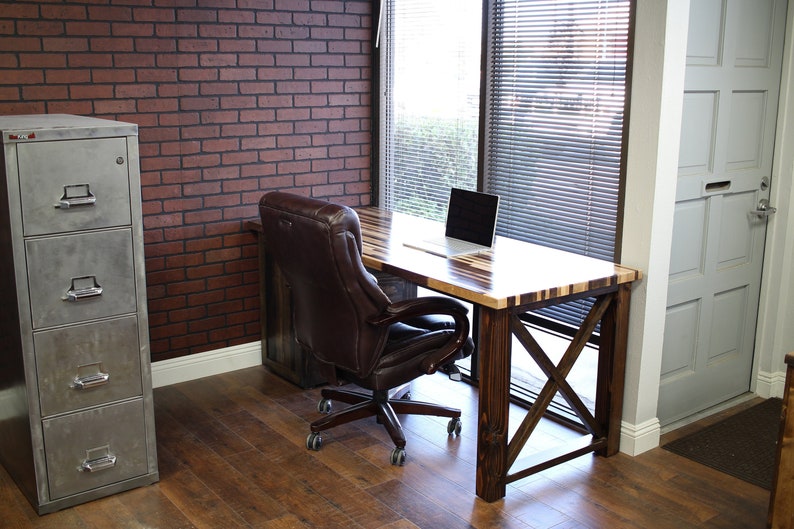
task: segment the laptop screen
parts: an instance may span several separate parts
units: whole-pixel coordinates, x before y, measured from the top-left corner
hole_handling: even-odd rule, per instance
[[[492,246],[496,224],[499,201],[498,195],[484,193],[455,188],[451,188],[447,214],[446,229],[446,236],[489,247]]]

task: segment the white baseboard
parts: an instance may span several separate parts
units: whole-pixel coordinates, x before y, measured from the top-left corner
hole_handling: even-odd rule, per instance
[[[620,451],[629,455],[635,456],[659,446],[661,431],[660,424],[657,418],[655,418],[638,425],[622,422],[621,426],[620,447]]]
[[[786,376],[786,371],[771,372],[759,372],[756,379],[756,384],[755,393],[762,398],[782,397],[784,392]]]
[[[756,379],[756,387],[754,393],[747,393],[704,411],[661,428],[657,418],[638,425],[629,424],[624,421],[621,425],[621,434],[620,451],[629,455],[635,456],[660,445],[660,438],[662,434],[671,431],[735,405],[750,398],[757,397],[767,398],[776,397],[782,397],[785,387],[786,371],[772,372],[759,372]]]
[[[154,388],[178,383],[245,368],[257,366],[262,364],[261,341],[249,343],[171,359],[153,362],[151,367],[152,371],[152,384]]]

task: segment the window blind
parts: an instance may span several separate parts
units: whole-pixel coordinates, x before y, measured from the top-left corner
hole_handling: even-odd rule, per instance
[[[488,9],[488,20],[484,162],[485,190],[502,196],[498,234],[606,260],[614,260],[621,168],[623,123],[626,83],[630,0],[491,0]],[[589,303],[584,302],[542,311],[548,317],[577,325],[589,309]]]
[[[476,189],[477,176],[482,10],[481,0],[388,0],[382,3],[380,51],[381,64],[380,149],[380,204],[385,208],[443,220],[450,186]]]
[[[489,68],[487,75],[486,144],[485,169],[488,190],[501,195],[503,208],[499,230],[501,234],[604,259],[613,260],[619,187],[627,52],[629,2],[625,0],[583,0],[553,1],[501,0],[492,2],[490,13]]]

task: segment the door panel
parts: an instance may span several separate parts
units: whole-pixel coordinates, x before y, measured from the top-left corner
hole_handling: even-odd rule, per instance
[[[762,165],[763,144],[765,128],[765,114],[767,93],[758,91],[734,91],[731,96],[730,120],[728,134],[728,143],[726,163],[727,172],[756,169]]]
[[[699,329],[700,306],[699,301],[691,301],[667,308],[666,331],[675,330],[675,333],[666,332],[664,337],[666,349],[662,364],[662,372],[667,379],[685,376],[694,369]]]
[[[671,252],[670,279],[680,282],[688,278],[701,277],[703,272],[705,229],[706,225],[707,205],[705,201],[689,201],[676,204],[673,239],[677,241]]]
[[[768,199],[770,186],[761,184],[771,173],[786,7],[785,0],[691,0],[679,165],[658,415],[663,426],[750,390],[754,341],[762,266],[766,221],[750,214],[761,198]]]
[[[710,348],[708,356],[708,363],[711,367],[718,362],[729,362],[741,355],[742,347],[744,326],[742,325],[747,309],[747,286],[719,293],[714,296],[714,316],[712,320],[712,328],[710,338]]]
[[[714,151],[715,123],[719,101],[719,92],[705,91],[697,92],[691,91],[684,94],[683,105],[681,139],[679,158],[679,175],[690,174],[704,174],[711,170],[713,163],[711,158]],[[691,190],[682,190],[686,195],[692,194]]]
[[[751,264],[753,257],[752,251],[755,246],[755,236],[763,230],[752,230],[754,223],[749,223],[746,213],[754,209],[756,192],[724,196],[722,214],[719,220],[722,229],[719,231],[718,250],[716,258],[716,271],[728,273],[729,269],[741,270],[734,268]],[[747,229],[749,224],[752,229]]]

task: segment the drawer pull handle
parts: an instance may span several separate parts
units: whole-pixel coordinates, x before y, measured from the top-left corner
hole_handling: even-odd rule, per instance
[[[82,472],[96,472],[113,468],[116,464],[117,459],[116,456],[110,453],[109,446],[105,446],[92,449],[86,450],[86,458],[82,463],[78,470]]]
[[[103,288],[96,282],[96,276],[84,276],[71,279],[71,288],[67,291],[65,300],[71,302],[77,302],[82,300],[99,296],[103,294]]]
[[[74,184],[72,185],[65,185],[63,194],[58,203],[54,205],[55,208],[62,209],[69,209],[73,207],[78,207],[93,206],[96,202],[95,194],[91,193],[89,184]]]
[[[78,375],[73,379],[72,388],[80,390],[90,389],[99,386],[107,384],[110,377],[109,373],[104,372],[102,364],[100,362],[81,366],[78,366]],[[80,374],[92,367],[94,368],[90,374]]]

